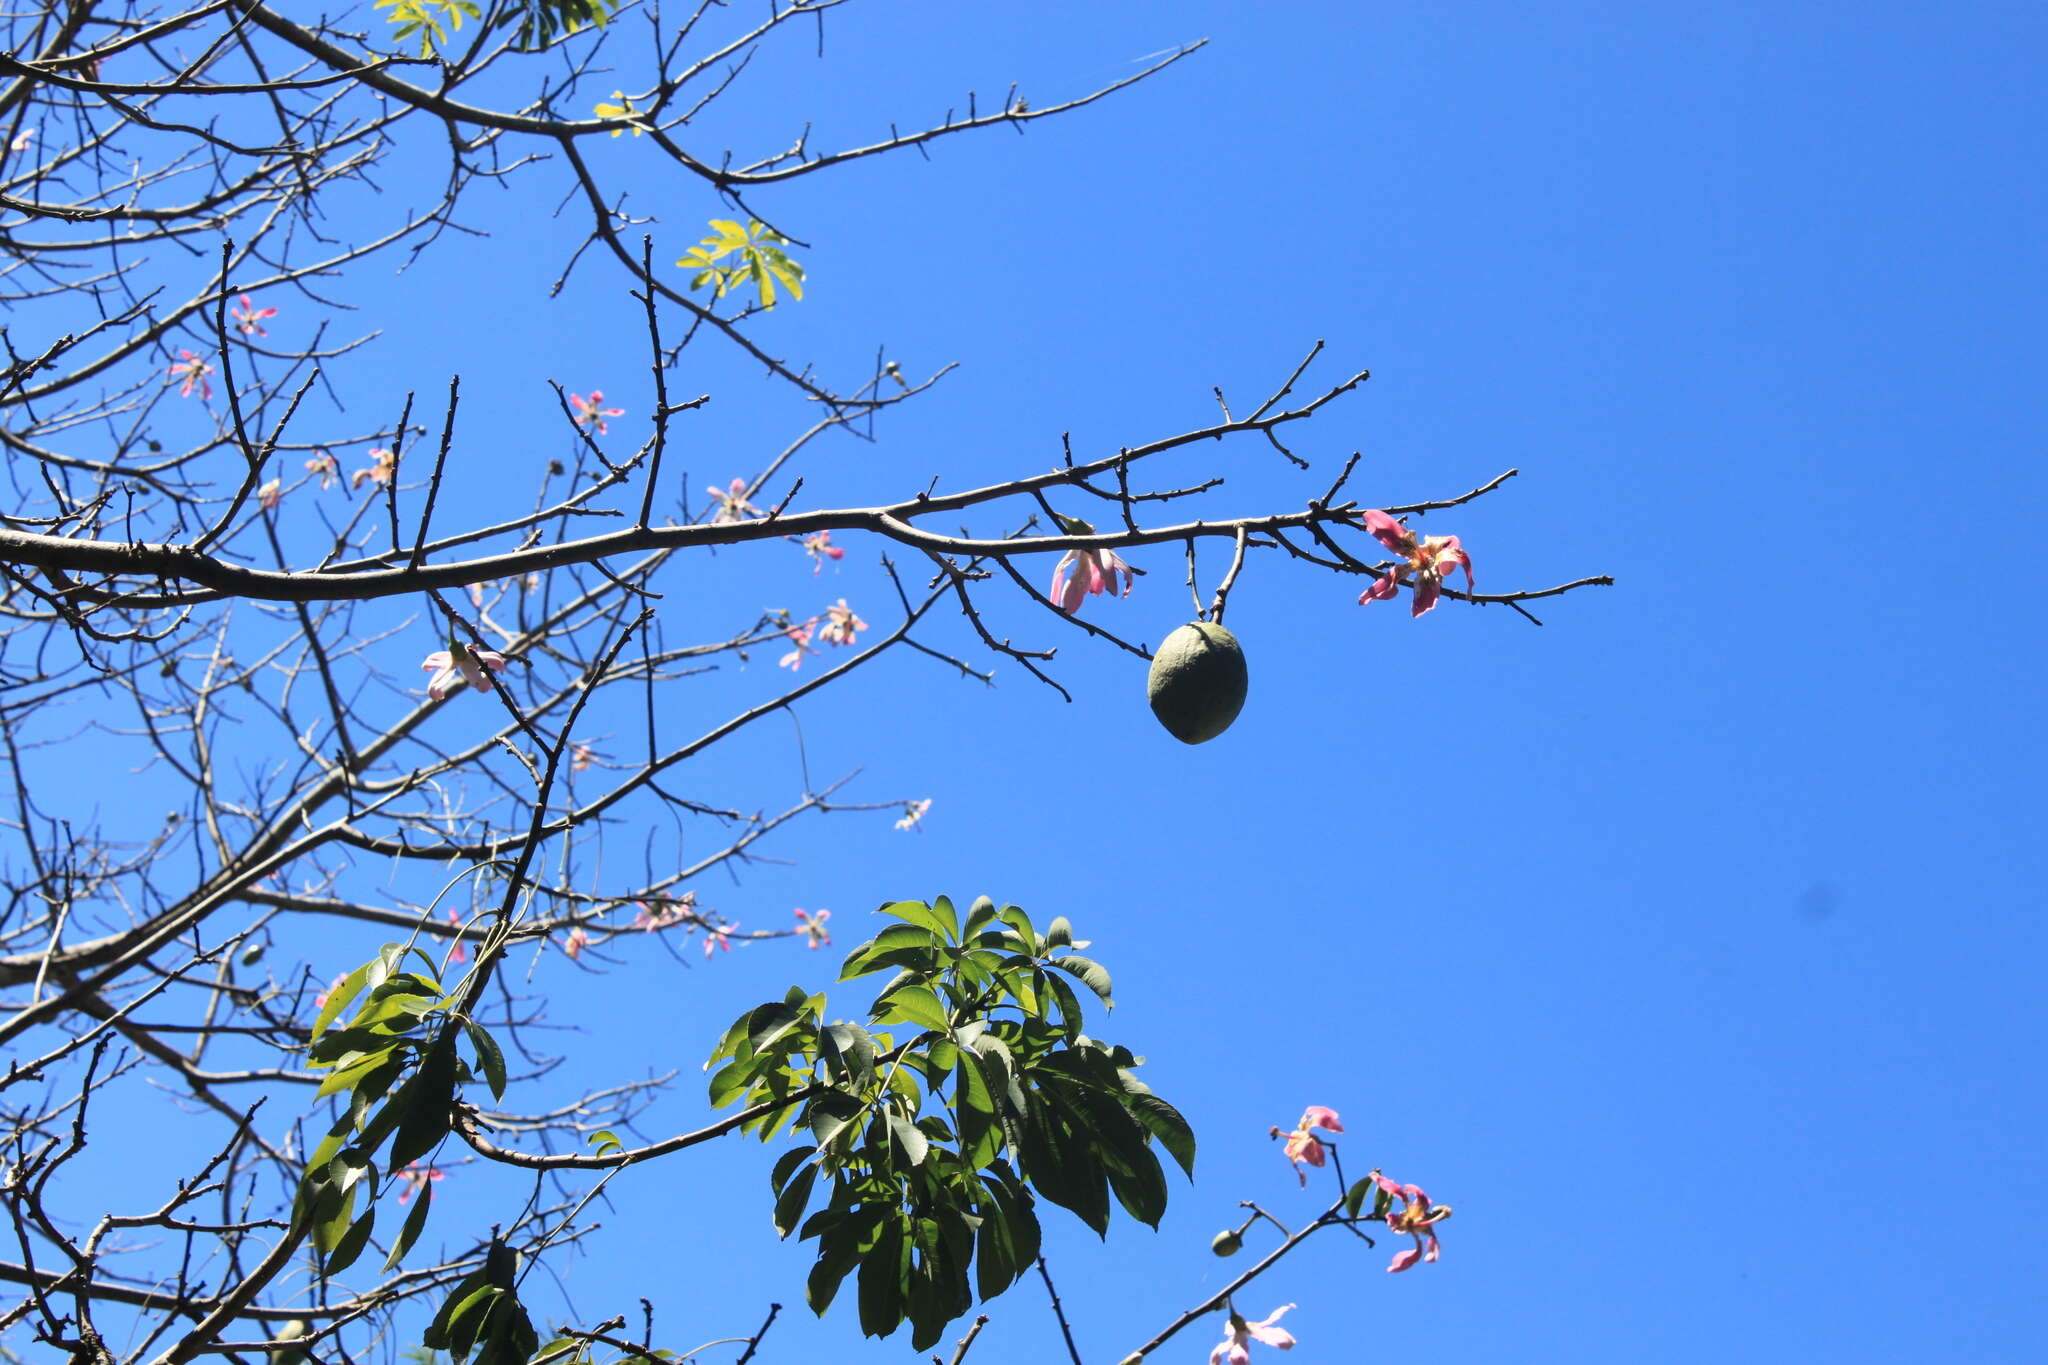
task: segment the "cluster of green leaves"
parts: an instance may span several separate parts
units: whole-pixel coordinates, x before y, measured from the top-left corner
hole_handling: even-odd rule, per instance
[[[791,240],[751,217],[745,227],[732,220],[709,220],[714,233],[676,262],[679,267],[696,271],[688,286],[694,290],[711,284],[718,298],[751,283],[756,289],[763,309],[775,307],[777,282],[796,300],[802,300],[805,269],[779,248]],[[737,252],[736,263],[722,266],[716,263]]]
[[[499,28],[516,26],[515,45],[522,50],[537,51],[588,26],[604,27],[622,0],[515,0],[494,14],[493,24]],[[480,7],[471,0],[376,0],[375,9],[388,10],[387,22],[396,28],[395,37],[402,42],[418,37],[423,58],[443,47],[466,20],[480,19]]]
[[[1054,919],[1041,936],[1023,910],[979,898],[961,920],[949,898],[882,906],[894,923],[847,956],[841,981],[893,970],[872,1004],[866,1025],[824,1021],[824,996],[797,988],[735,1020],[709,1061],[713,1106],[743,1102],[754,1110],[742,1128],[767,1140],[786,1129],[812,1139],[783,1154],[772,1169],[775,1228],[819,1242],[806,1297],[823,1314],[846,1276],[858,1267],[859,1316],[864,1334],[885,1337],[908,1319],[915,1349],[925,1350],[979,1298],[997,1296],[1033,1265],[1039,1244],[1036,1196],[1068,1209],[1101,1235],[1109,1228],[1112,1198],[1137,1220],[1156,1227],[1168,1198],[1154,1139],[1191,1175],[1195,1141],[1182,1115],[1134,1077],[1140,1058],[1083,1033],[1083,1009],[1071,979],[1111,1006],[1111,977],[1080,952],[1065,918]]]
[[[481,1267],[456,1285],[424,1333],[421,1342],[431,1350],[446,1350],[457,1362],[466,1361],[474,1351],[477,1365],[526,1365],[541,1350],[538,1334],[517,1294],[519,1259],[516,1251],[494,1237]]]
[[[507,1080],[503,1051],[487,1031],[459,1011],[457,999],[443,989],[434,961],[420,948],[389,944],[331,991],[312,1028],[307,1065],[327,1072],[317,1094],[344,1098],[341,1115],[308,1159],[293,1215],[321,1256],[324,1274],[334,1275],[355,1261],[373,1235],[379,1186],[378,1153],[389,1145],[382,1172],[387,1178],[433,1151],[449,1133],[457,1090],[481,1074],[495,1097],[502,1097]],[[421,1182],[416,1200],[389,1252],[384,1269],[398,1265],[425,1225],[432,1199],[430,1183]],[[425,965],[422,972],[401,970],[410,956]],[[466,1039],[473,1056],[464,1058],[458,1045]],[[343,1025],[340,1016],[354,1004],[354,1015]],[[358,1195],[366,1195],[358,1216]]]

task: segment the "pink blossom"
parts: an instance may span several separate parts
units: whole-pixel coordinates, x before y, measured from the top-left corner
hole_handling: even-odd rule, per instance
[[[320,452],[305,462],[304,468],[310,473],[320,475],[320,489],[326,490],[338,476],[338,463],[333,455],[327,452]]]
[[[1100,593],[1128,597],[1134,584],[1135,570],[1112,550],[1070,550],[1057,564],[1048,596],[1063,610],[1070,613],[1076,611],[1086,596]],[[1124,585],[1121,594],[1115,592],[1118,575],[1122,576]]]
[[[1326,1160],[1323,1143],[1311,1130],[1320,1129],[1341,1134],[1344,1130],[1337,1112],[1325,1106],[1312,1105],[1305,1110],[1294,1131],[1286,1135],[1284,1154],[1295,1166],[1300,1183],[1306,1186],[1306,1166],[1322,1167]],[[1272,1133],[1279,1135],[1277,1127]]]
[[[395,472],[397,456],[392,450],[380,447],[371,449],[367,452],[372,462],[368,467],[355,471],[351,476],[351,487],[360,487],[365,481],[381,486],[389,483]]]
[[[591,940],[585,930],[579,927],[572,930],[565,940],[562,950],[572,961],[578,959]]]
[[[747,499],[748,480],[735,478],[731,481],[729,490],[723,490],[713,487],[708,490],[718,503],[718,508],[712,519],[713,525],[738,523],[765,514]]]
[[[212,393],[210,376],[216,371],[211,364],[193,355],[190,351],[181,348],[179,354],[183,359],[170,365],[167,370],[169,377],[182,380],[179,392],[181,397],[189,397],[197,388],[203,400],[210,400]]]
[[[595,753],[588,742],[577,742],[573,747],[571,757],[571,765],[572,771],[584,771],[590,767]]]
[[[1247,1322],[1234,1308],[1230,1312],[1224,1340],[1212,1350],[1208,1365],[1249,1365],[1249,1343],[1255,1341],[1283,1350],[1292,1349],[1296,1340],[1286,1329],[1275,1326],[1280,1317],[1298,1305],[1288,1304],[1278,1308],[1264,1320],[1256,1323]]]
[[[897,830],[916,830],[921,833],[921,821],[932,805],[932,800],[927,798],[922,800],[905,802],[905,815],[894,823]]]
[[[1402,1200],[1400,1209],[1390,1209],[1384,1218],[1391,1231],[1411,1235],[1415,1246],[1397,1253],[1387,1268],[1389,1273],[1403,1272],[1421,1261],[1437,1262],[1441,1249],[1434,1226],[1452,1215],[1451,1207],[1444,1205],[1431,1206],[1428,1197],[1419,1186],[1396,1184],[1375,1170],[1370,1177],[1381,1191],[1391,1198]]]
[[[454,939],[454,945],[450,954],[450,960],[456,964],[466,964],[469,959],[469,952],[463,941],[459,931],[464,926],[464,921],[457,911],[451,908],[446,913],[447,922],[457,927],[458,932]]]
[[[451,640],[450,649],[432,652],[423,660],[421,668],[435,672],[427,688],[433,701],[441,701],[460,683],[465,683],[475,691],[491,690],[490,673],[504,671],[508,664],[505,656],[495,651],[479,650],[465,642]]]
[[[260,325],[263,321],[277,315],[279,310],[275,307],[256,309],[250,295],[242,292],[237,306],[229,314],[243,336],[255,335],[268,336],[267,330]]]
[[[823,926],[832,914],[829,910],[819,910],[815,912],[807,912],[800,908],[794,911],[795,917],[799,921],[800,931],[808,936],[807,947],[812,950],[831,944],[830,933]]]
[[[836,561],[844,559],[845,549],[830,544],[831,531],[827,530],[804,537],[801,546],[814,562],[814,575],[822,571],[823,564],[826,558]]]
[[[702,922],[696,907],[697,895],[693,890],[670,900],[662,901],[651,907],[646,901],[633,902],[638,908],[632,927],[649,932],[654,932],[682,922]]]
[[[857,632],[867,629],[867,623],[859,618],[847,604],[845,598],[840,598],[837,604],[827,608],[824,622],[816,627],[816,637],[822,642],[833,645],[848,646],[856,643],[855,637]]]
[[[281,480],[274,478],[261,485],[258,491],[259,504],[264,510],[273,511],[280,506],[282,495]]]
[[[1461,566],[1466,574],[1469,593],[1473,584],[1472,562],[1456,536],[1418,538],[1385,511],[1369,510],[1363,514],[1364,526],[1384,547],[1407,560],[1404,566],[1381,575],[1360,597],[1360,604],[1393,598],[1397,593],[1403,569],[1410,573],[1414,588],[1411,617],[1418,617],[1436,606],[1444,578]]]
[[[704,956],[708,959],[712,957],[715,950],[731,951],[730,934],[740,926],[736,922],[716,926],[705,924],[705,937],[703,947]]]
[[[593,389],[588,396],[570,394],[569,399],[574,423],[580,427],[591,423],[599,434],[608,434],[608,425],[605,418],[624,415],[624,408],[606,408],[602,406],[604,399],[602,391]]]
[[[435,1167],[421,1167],[417,1161],[396,1173],[396,1179],[402,1184],[396,1203],[403,1205],[409,1202],[415,1192],[423,1191],[432,1183],[437,1183],[445,1179],[445,1173]]]
[[[808,655],[815,655],[820,651],[810,648],[809,644],[813,631],[813,626],[809,623],[788,627],[784,632],[785,636],[794,643],[795,648],[778,660],[778,666],[788,667],[794,671],[798,670],[804,657]]]

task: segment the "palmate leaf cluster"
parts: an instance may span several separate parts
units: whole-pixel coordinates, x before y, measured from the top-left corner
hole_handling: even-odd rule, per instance
[[[493,6],[488,22],[495,29],[514,28],[514,45],[521,50],[537,50],[586,27],[606,25],[620,0],[513,0]],[[447,44],[467,20],[479,20],[485,16],[474,0],[376,0],[374,8],[384,11],[397,39],[404,42],[417,38],[421,57],[429,56]]]
[[[696,271],[689,284],[692,290],[711,285],[717,298],[751,284],[756,289],[762,309],[775,307],[777,282],[795,299],[802,300],[805,269],[780,249],[791,239],[751,217],[745,227],[732,220],[709,220],[714,232],[676,262],[679,267]],[[736,263],[722,266],[715,263],[736,254]]]
[[[892,971],[862,1024],[824,1021],[825,997],[797,988],[735,1020],[711,1058],[710,1098],[716,1107],[742,1101],[755,1111],[743,1126],[766,1141],[785,1131],[810,1139],[782,1154],[772,1170],[775,1228],[819,1243],[806,1295],[821,1314],[856,1267],[862,1332],[884,1337],[908,1320],[915,1349],[928,1349],[976,1300],[999,1295],[1035,1263],[1039,1243],[1038,1198],[1066,1208],[1099,1234],[1107,1233],[1113,1201],[1139,1221],[1155,1227],[1166,1209],[1167,1183],[1153,1141],[1192,1175],[1195,1139],[1181,1114],[1134,1076],[1141,1058],[1085,1034],[1076,981],[1110,1007],[1110,975],[1080,952],[1063,917],[1039,933],[1023,910],[978,898],[962,921],[949,898],[885,905],[880,912],[898,921],[848,955],[842,981]]]
[[[330,1278],[354,1262],[373,1235],[380,1182],[378,1155],[389,1144],[382,1175],[387,1178],[432,1152],[448,1136],[458,1089],[481,1074],[495,1097],[502,1098],[508,1078],[502,1050],[488,1031],[460,1011],[456,999],[444,990],[433,962],[422,950],[393,944],[348,975],[333,989],[313,1026],[307,1058],[310,1068],[326,1071],[317,1095],[343,1097],[342,1113],[308,1159],[294,1211],[294,1222],[304,1227]],[[431,1203],[431,1185],[423,1183],[385,1262],[386,1271],[398,1265],[424,1228]],[[402,970],[410,957],[425,965],[422,973]],[[354,1016],[342,1025],[341,1015],[355,1003]],[[459,1051],[466,1040],[470,1057]]]

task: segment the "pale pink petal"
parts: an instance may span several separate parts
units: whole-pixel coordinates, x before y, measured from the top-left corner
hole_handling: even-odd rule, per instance
[[[1372,601],[1388,600],[1395,596],[1399,587],[1398,577],[1394,572],[1390,571],[1377,579],[1359,598],[1359,604],[1363,605]]]
[[[1082,577],[1069,572],[1076,564],[1086,562],[1082,552],[1069,551],[1057,564],[1049,595],[1063,610],[1070,613],[1077,609],[1088,590]]]
[[[1398,521],[1383,511],[1377,509],[1364,511],[1363,518],[1365,529],[1386,548],[1404,556],[1411,554],[1415,546],[1414,538]]]
[[[1398,1273],[1409,1269],[1421,1259],[1423,1254],[1420,1248],[1410,1248],[1396,1254],[1387,1268],[1388,1273]]]
[[[1336,1112],[1326,1106],[1314,1105],[1307,1108],[1304,1112],[1301,1127],[1318,1127],[1334,1132],[1344,1132],[1343,1126]]]
[[[1264,1344],[1272,1345],[1280,1349],[1291,1349],[1296,1341],[1287,1330],[1274,1326],[1283,1315],[1298,1306],[1292,1303],[1278,1308],[1262,1321],[1247,1324],[1247,1330],[1252,1338]]]
[[[1437,604],[1441,589],[1441,582],[1434,573],[1422,572],[1415,575],[1415,588],[1413,602],[1411,609],[1411,617],[1417,617],[1428,612]]]

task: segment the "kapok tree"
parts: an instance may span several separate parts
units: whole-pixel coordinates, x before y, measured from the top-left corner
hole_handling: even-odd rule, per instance
[[[563,1319],[533,1271],[587,1236],[591,1202],[736,1131],[779,1146],[768,1210],[780,1232],[816,1244],[807,1301],[822,1314],[851,1278],[864,1333],[908,1332],[916,1350],[1034,1269],[1048,1205],[1106,1233],[1116,1211],[1155,1224],[1196,1143],[1178,1109],[1146,1087],[1132,1050],[1088,1031],[1112,984],[1063,914],[874,888],[886,925],[842,961],[856,1003],[803,984],[731,1021],[699,1020],[710,1059],[708,1120],[645,1138],[665,1082],[563,1070],[539,1032],[553,981],[684,944],[710,957],[744,940],[831,944],[828,910],[741,925],[701,889],[829,813],[868,812],[915,830],[932,801],[804,780],[772,807],[711,797],[680,779],[713,752],[901,651],[970,681],[1012,664],[1065,694],[1039,632],[1069,628],[1151,663],[1160,718],[1193,743],[1226,726],[1243,694],[1242,654],[1223,624],[1233,584],[1255,570],[1352,576],[1361,601],[1512,609],[1595,582],[1482,594],[1457,537],[1421,535],[1420,518],[1485,496],[1515,472],[1428,503],[1368,507],[1351,488],[1356,463],[1314,473],[1286,436],[1367,380],[1362,370],[1310,383],[1319,345],[1258,403],[1126,449],[1077,451],[1003,481],[947,492],[921,480],[876,505],[815,506],[802,496],[804,463],[826,437],[864,439],[942,380],[880,357],[865,373],[832,377],[776,353],[763,328],[805,298],[804,248],[771,191],[842,164],[1065,115],[1180,62],[1189,47],[1116,84],[1038,108],[1019,94],[860,146],[727,151],[699,145],[691,124],[772,45],[821,33],[845,0],[773,3],[749,25],[712,0],[681,17],[615,0],[385,0],[347,17],[246,0],[69,0],[0,16],[0,209],[10,306],[0,404],[10,502],[1,527],[0,739],[13,781],[0,913],[7,1282],[18,1290],[0,1330],[78,1361],[386,1358],[408,1342],[484,1362],[648,1360],[707,1324]],[[548,293],[631,290],[644,326],[650,410],[557,385],[513,423],[463,408],[458,356],[433,395],[395,387],[350,300],[374,266],[448,253],[499,184],[581,219],[557,281],[493,281],[493,307],[546,306]],[[1434,1259],[1444,1207],[1375,1171],[1344,1178],[1332,1109],[1311,1106],[1285,1138],[1289,1158],[1337,1177],[1328,1206],[1293,1232],[1260,1209],[1216,1244],[1231,1253],[1262,1219],[1282,1233],[1265,1257],[1129,1355],[1141,1359],[1205,1314],[1224,1312],[1219,1359],[1289,1337],[1236,1311],[1231,1294],[1319,1232],[1411,1238],[1388,1269]],[[886,596],[741,610],[696,636],[663,590],[718,550],[830,562],[879,548]],[[705,347],[746,356],[802,413],[783,442],[728,456],[706,485],[680,473],[681,425],[708,400],[679,383]],[[1200,516],[1221,478],[1186,461],[1222,441],[1264,444],[1301,471],[1301,502],[1250,516]],[[1112,624],[1144,550],[1187,565],[1195,622],[1159,659]],[[629,145],[637,174],[692,188],[703,208],[682,226],[633,216],[591,149]],[[468,434],[538,430],[546,411],[567,448],[531,489],[507,490]],[[485,1225],[447,1226],[434,1191],[453,1162],[505,1176],[503,1213]],[[105,1116],[141,1112],[153,1086],[212,1125],[200,1147]],[[116,1206],[94,1171],[161,1178],[160,1197]],[[688,859],[636,858],[660,832],[707,843]],[[87,744],[93,771],[127,773],[119,801],[76,777]],[[708,1324],[753,1356],[767,1325]]]

